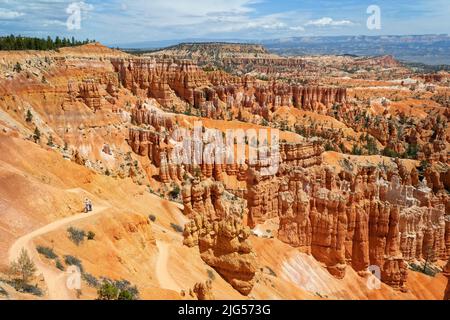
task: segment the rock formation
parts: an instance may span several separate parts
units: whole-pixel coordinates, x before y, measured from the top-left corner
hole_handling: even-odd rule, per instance
[[[228,282],[237,290],[244,295],[248,295],[252,289],[255,275],[258,267],[256,257],[247,239],[250,235],[250,229],[243,224],[244,213],[244,204],[237,204],[226,201],[223,188],[220,183],[206,180],[202,182],[197,181],[183,188],[183,201],[185,205],[184,214],[191,217],[191,221],[185,226],[184,235],[184,244],[190,247],[198,246],[202,259],[213,268]]]
[[[95,82],[94,80],[84,80],[79,86],[79,90],[78,97],[83,100],[86,105],[90,108],[95,111],[100,110],[102,106],[100,93],[99,92],[98,86]]]

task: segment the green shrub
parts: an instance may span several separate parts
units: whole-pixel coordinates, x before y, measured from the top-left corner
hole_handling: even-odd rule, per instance
[[[100,287],[97,292],[98,296],[97,299],[100,300],[117,300],[119,295],[119,289],[113,284],[109,282],[104,282]]]
[[[390,147],[385,147],[382,153],[382,154],[387,157],[395,158],[399,158],[400,155],[395,151],[389,148]]]
[[[175,185],[175,186],[172,191],[171,191],[169,195],[170,195],[171,199],[174,200],[178,199],[181,191],[179,186],[177,185]]]
[[[56,268],[62,271],[65,271],[65,268],[61,261],[58,259],[57,259],[55,263]]]
[[[408,158],[413,159],[417,159],[419,150],[419,148],[417,144],[409,144],[406,153]]]
[[[94,240],[96,235],[93,231],[89,231],[87,235],[87,239],[90,240]]]
[[[120,293],[118,297],[118,300],[135,300],[133,294],[128,291],[120,291]]]
[[[38,253],[44,256],[49,259],[55,259],[58,257],[56,253],[54,252],[52,248],[47,247],[43,246],[38,246],[36,249]]]
[[[113,281],[109,279],[104,278],[102,284],[99,288],[97,292],[98,296],[97,300],[134,300],[138,299],[139,294],[138,290],[136,286],[132,286],[130,282],[126,280],[119,280]]]
[[[81,244],[83,242],[86,235],[85,231],[72,227],[71,227],[67,229],[67,231],[69,234],[69,239],[71,239],[77,246]]]
[[[362,155],[362,153],[363,153],[361,148],[356,145],[353,145],[352,150],[352,155]]]
[[[98,288],[99,284],[100,284],[98,279],[94,276],[88,273],[83,273],[82,278],[86,281],[88,285],[94,288]]]

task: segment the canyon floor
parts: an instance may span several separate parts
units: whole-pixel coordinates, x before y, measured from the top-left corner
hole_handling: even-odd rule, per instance
[[[448,290],[450,247],[449,155],[449,74],[417,75],[390,57],[361,59],[328,56],[286,58],[270,54],[258,46],[250,51],[226,47],[219,64],[207,53],[189,52],[194,62],[185,60],[186,50],[172,49],[137,57],[95,43],[79,47],[48,51],[0,52],[0,299],[35,299],[90,300],[98,298],[98,290],[103,282],[125,281],[137,290],[139,299],[196,299],[379,300],[442,300]],[[164,135],[176,128],[192,129],[196,121],[202,121],[204,127],[225,133],[227,129],[280,129],[282,164],[279,173],[262,178],[256,169],[246,165],[183,167],[171,164],[169,141]],[[37,268],[30,285],[40,290],[38,294],[17,288],[9,268],[25,249]],[[71,287],[73,265],[81,272],[81,287]],[[367,267],[375,265],[381,269],[381,282],[375,282]],[[91,199],[94,211],[84,213],[84,199]],[[285,80],[308,80],[301,87]],[[73,230],[84,233],[77,241]],[[420,271],[428,265],[433,274]],[[43,254],[43,248],[55,255]]]

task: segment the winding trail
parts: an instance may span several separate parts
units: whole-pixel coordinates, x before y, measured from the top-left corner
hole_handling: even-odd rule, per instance
[[[170,246],[168,243],[156,240],[158,251],[159,251],[156,262],[156,276],[161,288],[172,290],[178,292],[180,292],[181,289],[174,280],[168,271],[168,265]]]
[[[25,249],[28,253],[30,257],[34,262],[39,273],[43,275],[48,290],[49,300],[70,300],[75,298],[74,291],[69,289],[66,284],[69,274],[61,271],[45,263],[37,252],[33,242],[35,238],[59,229],[68,225],[97,215],[110,208],[107,206],[101,206],[95,205],[92,212],[86,213],[82,213],[58,220],[31,232],[17,239],[10,248],[8,252],[8,257],[10,262],[16,261],[20,254],[22,249]],[[85,190],[77,188],[68,190],[66,191],[74,193],[86,193]]]

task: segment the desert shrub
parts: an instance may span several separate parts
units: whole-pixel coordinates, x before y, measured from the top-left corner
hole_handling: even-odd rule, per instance
[[[55,146],[54,145],[53,140],[53,138],[51,134],[48,138],[48,140],[47,145],[51,147]]]
[[[120,291],[118,298],[118,300],[135,300],[133,294],[128,291]]]
[[[77,246],[81,244],[83,242],[86,235],[85,231],[72,227],[71,227],[67,229],[67,231],[69,234],[69,239],[71,239]]]
[[[139,296],[139,292],[136,286],[132,285],[128,280],[118,280],[114,282],[114,285],[119,289],[121,293],[124,292],[128,293],[124,295],[124,298],[131,295],[132,299],[120,299],[120,294],[119,296],[119,300],[135,300]]]
[[[407,157],[411,159],[417,159],[419,150],[419,148],[417,144],[409,144],[406,153]]]
[[[65,271],[65,268],[61,261],[58,259],[57,259],[55,263],[56,268],[62,271]]]
[[[171,199],[178,199],[181,191],[179,186],[177,185],[175,185],[175,186],[172,191],[171,191],[169,195],[170,195]]]
[[[97,292],[98,295],[97,300],[134,300],[138,299],[139,294],[138,290],[136,286],[132,286],[130,282],[126,280],[119,280],[113,281],[109,279],[104,278],[102,283]]]
[[[55,259],[58,257],[56,253],[54,252],[52,248],[47,247],[43,246],[38,246],[36,249],[38,253],[44,256],[49,259]]]
[[[13,71],[18,72],[16,73],[20,73],[22,71],[22,67],[20,63],[18,62],[17,62],[13,69]]]
[[[272,269],[268,266],[265,267],[270,275],[274,277],[277,277],[277,274],[272,270],[274,269]]]
[[[27,285],[29,284],[25,285],[21,288],[21,292],[23,292],[37,296],[41,297],[42,296],[44,295],[43,291],[36,285]]]
[[[213,271],[209,269],[207,271],[208,278],[213,281],[214,279],[215,281],[215,276]]]
[[[149,220],[153,222],[157,221],[156,220],[156,216],[152,214],[150,215],[149,216]]]
[[[400,155],[395,151],[389,148],[390,147],[385,147],[382,153],[382,154],[387,157],[395,158],[399,158]]]
[[[336,150],[331,142],[327,141],[327,142],[324,147],[325,149],[325,151],[336,151]]]
[[[366,137],[367,145],[366,143],[366,148],[368,151],[369,155],[375,155],[379,154],[379,152],[375,139],[369,136]]]
[[[356,145],[353,145],[351,153],[353,155],[362,155],[363,153],[362,149]]]
[[[81,270],[79,271],[83,272],[83,266],[81,260],[75,257],[70,255],[67,255],[64,257],[66,265],[72,266],[76,266]]]
[[[97,299],[100,300],[115,300],[118,298],[119,294],[119,289],[113,284],[109,282],[105,281],[100,287],[97,291],[97,295],[98,295]]]
[[[83,273],[82,277],[90,287],[97,288],[99,287],[99,280],[94,276],[88,273]]]
[[[89,231],[87,235],[87,239],[90,240],[94,240],[96,235],[93,231]]]
[[[171,226],[176,232],[181,233],[183,233],[184,229],[180,226],[176,224],[172,223],[171,222]]]

